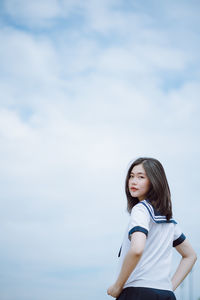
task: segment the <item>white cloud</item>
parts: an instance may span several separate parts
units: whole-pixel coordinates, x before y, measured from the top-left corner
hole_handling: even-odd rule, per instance
[[[61,6],[59,5],[59,1],[55,0],[51,0],[50,2],[46,0],[39,1],[39,0],[32,1],[18,0],[9,0],[4,2],[4,8],[7,14],[18,22],[22,24],[38,26],[47,26],[49,25],[48,20],[58,17],[61,13]]]
[[[2,68],[1,71],[8,76],[15,79],[15,81],[19,80],[28,80],[45,81],[47,77],[49,81],[52,75],[52,79],[55,79],[55,74],[57,70],[56,57],[54,50],[49,40],[45,39],[35,38],[29,34],[8,28],[4,28],[1,32],[0,38],[2,46],[0,50],[1,58],[1,64]],[[23,83],[20,81],[20,85]]]
[[[3,138],[6,140],[14,140],[18,139],[20,140],[24,138],[27,138],[29,134],[29,129],[27,125],[22,123],[19,118],[16,112],[11,112],[13,111],[3,109],[3,110],[0,111],[0,132],[1,138]]]

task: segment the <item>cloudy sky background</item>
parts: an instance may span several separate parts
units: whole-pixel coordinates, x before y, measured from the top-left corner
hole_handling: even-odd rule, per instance
[[[117,264],[117,254],[128,219],[124,189],[124,181],[129,162],[136,157],[145,155],[158,158],[164,165],[172,192],[174,214],[196,251],[200,251],[199,234],[199,177],[200,85],[200,36],[199,1],[176,1],[70,0],[2,0],[0,6],[0,179],[1,193],[0,220],[0,300],[77,300],[81,298],[89,300],[102,300],[111,299],[106,294],[106,289],[114,281]],[[177,300],[189,300],[189,288],[192,284],[194,288],[192,300],[196,300],[200,295],[199,281],[200,277],[198,262],[192,275],[177,292]],[[173,269],[180,258],[175,253]]]

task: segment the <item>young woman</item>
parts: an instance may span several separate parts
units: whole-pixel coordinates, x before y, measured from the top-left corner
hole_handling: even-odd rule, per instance
[[[185,236],[176,222],[172,217],[172,208],[169,188],[165,172],[161,164],[158,160],[151,158],[139,158],[131,164],[127,174],[125,186],[127,198],[127,210],[131,215],[129,224],[120,250],[119,257],[120,261],[119,263],[120,271],[116,281],[113,285],[108,288],[107,294],[119,300],[169,300],[176,299],[173,292],[185,278],[192,268],[196,260],[196,255]],[[182,258],[178,267],[171,280],[170,276],[170,268],[173,246],[179,252]]]

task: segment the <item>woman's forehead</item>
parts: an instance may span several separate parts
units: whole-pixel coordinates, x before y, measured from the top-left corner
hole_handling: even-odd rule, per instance
[[[134,166],[131,171],[131,173],[146,173],[144,168],[142,164],[140,164],[135,166]]]

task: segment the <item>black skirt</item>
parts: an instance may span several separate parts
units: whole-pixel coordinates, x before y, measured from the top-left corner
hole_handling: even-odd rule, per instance
[[[128,287],[124,289],[123,290],[117,299],[118,300],[176,300],[176,298],[173,292],[168,290],[164,290],[151,288],[141,287]]]

